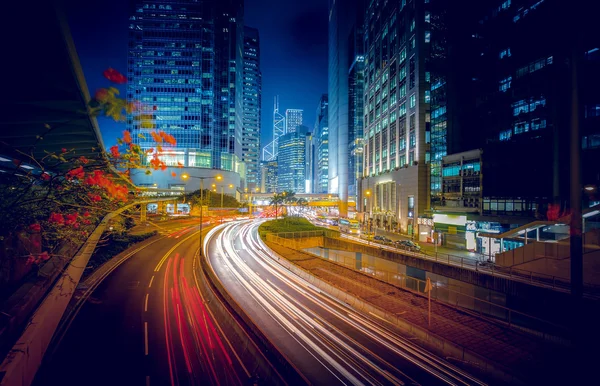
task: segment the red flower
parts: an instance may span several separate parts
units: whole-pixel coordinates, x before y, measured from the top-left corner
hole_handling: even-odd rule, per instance
[[[117,145],[113,145],[115,146],[110,147],[110,149],[112,156],[116,158],[120,157],[120,155],[119,150]]]
[[[29,229],[34,232],[39,232],[41,231],[41,227],[40,224],[36,223],[29,225]]]
[[[130,144],[132,141],[132,139],[129,131],[124,131],[123,134],[123,140],[126,144]]]
[[[123,84],[127,82],[127,78],[116,70],[111,68],[109,68],[103,72],[103,75],[109,80],[114,83],[121,84]]]
[[[94,97],[97,101],[101,102],[105,101],[108,97],[108,92],[106,89],[102,88],[102,89],[97,90]]]
[[[60,225],[64,224],[65,221],[63,215],[59,213],[52,213],[50,216],[48,221],[51,223],[55,223]]]
[[[85,172],[84,171],[83,166],[80,166],[67,172],[66,176],[67,180],[71,180],[74,178],[76,178],[80,180],[83,180],[85,176]]]
[[[67,149],[66,148],[62,148],[61,151],[62,153],[66,153],[67,151]]]
[[[43,181],[49,181],[51,178],[52,177],[48,174],[44,172],[44,173],[41,174],[40,177]]]
[[[92,202],[99,202],[103,199],[98,195],[95,195],[90,193],[89,195],[89,199],[90,198]]]
[[[80,156],[79,159],[79,161],[83,163],[84,164],[88,164],[89,160],[84,156]]]
[[[45,251],[39,255],[39,260],[46,261],[52,256],[50,255],[49,255],[47,251]]]
[[[83,224],[87,225],[91,224],[91,221],[88,219],[83,219],[82,222]]]
[[[75,225],[78,217],[76,213],[71,213],[73,214],[67,214],[65,217],[65,225]]]
[[[90,211],[87,211],[83,213],[83,217],[89,217],[92,215],[88,212]]]

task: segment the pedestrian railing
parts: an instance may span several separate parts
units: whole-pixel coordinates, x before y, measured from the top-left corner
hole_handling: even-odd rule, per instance
[[[510,267],[503,267],[482,259],[482,255],[475,255],[475,258],[460,256],[439,252],[419,252],[403,247],[392,246],[388,244],[380,243],[374,240],[365,240],[345,235],[341,237],[365,244],[376,246],[382,249],[398,253],[400,250],[402,254],[414,257],[433,261],[449,265],[477,271],[493,276],[507,278],[520,281],[539,286],[551,288],[555,290],[570,291],[570,280],[561,277]],[[600,296],[600,287],[590,283],[584,283],[584,292],[593,296]]]

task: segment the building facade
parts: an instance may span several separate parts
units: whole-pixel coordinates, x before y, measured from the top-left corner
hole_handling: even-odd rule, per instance
[[[180,0],[163,3],[152,1],[133,1],[129,27],[129,39],[127,101],[140,103],[140,109],[127,116],[127,127],[135,143],[145,150],[155,147],[150,133],[159,129],[175,137],[177,144],[173,146],[165,144],[158,155],[167,165],[214,169],[236,172],[241,176],[240,183],[244,185],[245,173],[241,155],[242,151],[242,82],[243,62],[240,54],[243,50],[243,3],[238,0],[230,0],[222,2],[201,2]]]
[[[269,161],[261,161],[261,180],[260,193],[277,193],[277,185],[278,181],[277,177],[278,169],[277,160],[273,160]]]
[[[432,39],[430,3],[418,1],[372,2],[366,11],[364,39],[365,43],[364,142],[364,167],[361,194],[369,216],[381,227],[386,222],[403,233],[414,234],[417,224],[416,219],[429,208],[430,180],[430,126],[433,116],[431,108],[431,73],[427,67]],[[443,108],[439,106],[435,113],[437,118],[441,117]]]
[[[313,193],[328,193],[328,186],[329,178],[328,171],[329,149],[328,107],[328,94],[323,94],[320,98],[316,113],[316,119],[313,133],[314,143],[314,189]]]
[[[292,191],[296,193],[305,193],[306,167],[306,145],[308,132],[305,126],[299,126],[296,131],[286,134],[279,138],[278,154],[277,183],[277,192]]]
[[[260,183],[260,151],[261,117],[262,75],[260,69],[260,43],[258,30],[254,28],[244,27],[244,34],[243,82],[243,98],[242,147],[242,160],[246,166],[246,185],[252,192]]]
[[[272,141],[263,147],[262,160],[264,161],[277,160],[278,140],[281,136],[285,134],[286,127],[285,124],[285,116],[279,112],[279,96],[274,96],[273,121]]]
[[[569,206],[571,179],[571,93],[576,88],[579,98],[579,125],[581,149],[581,174],[583,186],[598,187],[600,175],[598,160],[600,156],[600,95],[597,91],[600,87],[600,37],[593,29],[593,11],[584,6],[578,8],[577,25],[570,24],[561,3],[553,0],[537,1],[505,0],[489,4],[480,10],[479,21],[474,33],[478,36],[478,60],[473,68],[478,91],[476,110],[477,124],[483,129],[480,140],[483,144],[485,160],[483,167],[484,183],[483,214],[490,215],[523,217],[528,220],[545,218],[548,204],[554,203],[564,208]],[[572,82],[572,65],[577,63],[580,80],[576,86]],[[528,172],[516,172],[525,166]],[[590,201],[584,190],[583,200]]]
[[[287,109],[285,112],[285,118],[286,134],[295,132],[297,129],[297,127],[303,124],[303,109]]]
[[[354,209],[359,210],[358,199],[358,182],[362,176],[363,172],[363,156],[364,148],[363,144],[364,94],[364,64],[365,60],[364,53],[363,28],[362,23],[357,23],[353,28],[349,37],[348,50],[350,67],[348,73],[348,115],[348,172],[349,176],[348,181],[348,200],[356,204]]]

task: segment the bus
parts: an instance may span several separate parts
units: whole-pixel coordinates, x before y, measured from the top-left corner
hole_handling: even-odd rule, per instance
[[[360,223],[356,220],[343,218],[339,220],[339,228],[341,232],[344,232],[352,234],[359,234],[360,232]]]

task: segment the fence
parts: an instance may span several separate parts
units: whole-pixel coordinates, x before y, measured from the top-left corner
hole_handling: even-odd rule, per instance
[[[569,335],[567,328],[555,324],[544,320],[491,302],[462,292],[462,287],[457,291],[451,286],[441,282],[432,281],[433,288],[431,295],[432,299],[444,303],[469,310],[481,316],[490,317],[497,321],[502,323],[510,328],[518,329],[555,342],[567,343]],[[425,289],[426,281],[422,280],[399,273],[372,267],[362,267],[360,271],[389,284],[426,296]],[[327,260],[334,262],[352,270],[356,270],[356,258],[347,256],[329,249]],[[319,254],[310,254],[322,258]],[[279,239],[275,243],[279,241],[288,241]],[[311,248],[306,246],[303,248]]]
[[[427,253],[412,251],[410,249],[402,247],[397,247],[375,241],[364,240],[344,235],[342,238],[347,239],[352,242],[358,242],[365,245],[390,251],[417,258],[468,269],[483,273],[488,275],[501,277],[520,281],[534,285],[551,288],[557,290],[566,291],[570,291],[570,280],[557,276],[510,267],[502,267],[493,263],[472,258],[439,252],[432,252],[428,251]],[[600,296],[600,287],[589,283],[584,283],[584,293],[596,296]],[[341,242],[339,247],[343,248]]]

